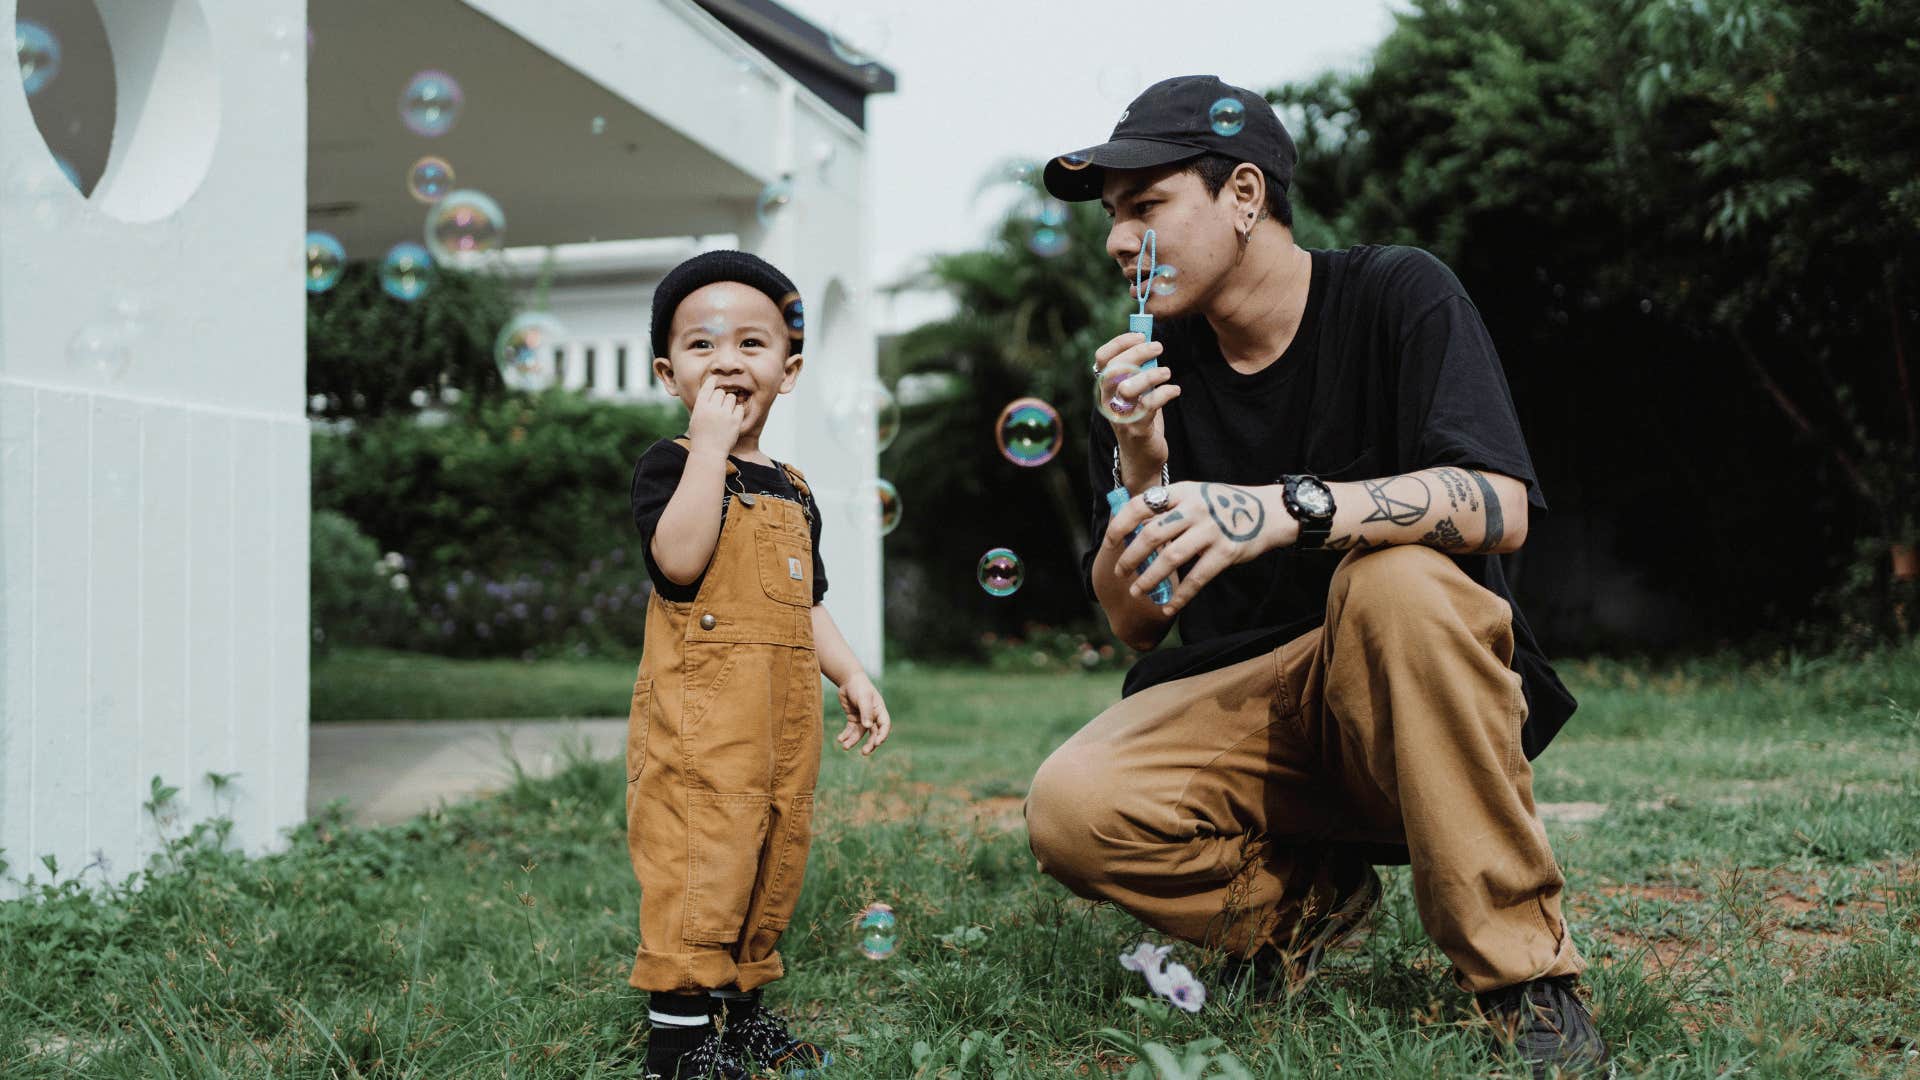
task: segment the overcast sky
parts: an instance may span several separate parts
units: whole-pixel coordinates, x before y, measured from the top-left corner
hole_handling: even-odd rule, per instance
[[[982,242],[1005,203],[988,197],[970,206],[983,174],[1010,156],[1038,159],[1104,140],[1125,104],[1143,87],[1171,75],[1209,73],[1256,91],[1332,67],[1348,69],[1363,61],[1392,25],[1388,0],[1223,0],[1191,7],[1162,0],[973,0],[967,3],[933,3],[926,0],[778,0],[788,8],[870,52],[898,75],[898,92],[868,99],[872,177],[871,254],[876,284],[908,274],[931,253],[968,249]],[[879,330],[900,329],[935,311],[924,304],[906,303],[881,316]]]

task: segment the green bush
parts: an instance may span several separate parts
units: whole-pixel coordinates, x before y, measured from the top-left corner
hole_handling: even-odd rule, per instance
[[[681,405],[613,405],[561,390],[541,395],[477,402],[441,423],[399,415],[356,424],[348,430],[315,432],[313,444],[313,498],[316,511],[334,511],[359,524],[380,550],[401,553],[420,616],[397,646],[460,656],[577,654],[630,655],[640,642],[648,584],[627,502],[634,462],[656,439],[685,430]]]
[[[331,419],[410,415],[432,400],[458,396],[498,399],[506,393],[493,356],[495,338],[514,314],[515,304],[509,284],[497,276],[438,267],[430,290],[412,303],[386,296],[379,283],[377,264],[350,264],[332,290],[307,297],[307,380],[311,415]]]
[[[385,553],[346,516],[334,511],[317,509],[312,514],[310,530],[310,602],[311,636],[315,650],[322,652],[337,644],[401,644],[411,637],[419,620],[404,559],[396,553]]]

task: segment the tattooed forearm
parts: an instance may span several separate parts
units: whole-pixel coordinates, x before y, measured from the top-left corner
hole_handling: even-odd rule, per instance
[[[1258,536],[1263,528],[1266,511],[1260,500],[1245,490],[1225,484],[1202,483],[1201,494],[1213,519],[1227,538],[1236,542],[1243,542]]]
[[[1422,521],[1431,506],[1431,492],[1427,484],[1416,475],[1410,474],[1361,482],[1372,503],[1372,510],[1363,520],[1363,524],[1383,521],[1400,526],[1414,525]]]
[[[1461,550],[1467,546],[1463,535],[1451,518],[1444,518],[1430,531],[1421,537],[1421,543],[1444,550]]]
[[[1498,547],[1504,538],[1504,521],[1498,497],[1492,486],[1480,472],[1468,468],[1467,474],[1477,485],[1485,506],[1486,531],[1482,542],[1476,551],[1483,553],[1491,551]]]
[[[1441,467],[1433,470],[1441,482],[1447,495],[1452,509],[1457,512],[1464,508],[1468,510],[1478,510],[1480,505],[1477,496],[1466,478],[1459,470],[1449,467]]]
[[[1325,550],[1343,551],[1354,550],[1365,551],[1386,545],[1369,540],[1362,534],[1331,536],[1322,546]]]

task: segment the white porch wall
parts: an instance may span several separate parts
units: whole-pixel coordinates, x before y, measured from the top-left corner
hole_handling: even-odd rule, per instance
[[[268,47],[271,27],[305,22],[298,0],[98,0],[118,63],[120,124],[106,178],[89,200],[60,178],[9,65],[0,77],[0,360],[0,844],[13,877],[46,876],[39,857],[56,856],[64,878],[92,862],[116,879],[138,868],[159,838],[142,805],[154,775],[179,788],[170,834],[215,813],[232,817],[235,841],[252,852],[271,847],[304,813],[307,766],[308,435],[304,414],[304,297],[299,237],[305,229],[305,57]],[[84,326],[120,324],[135,315],[126,374],[115,380],[67,363],[69,342]],[[205,179],[193,186],[192,128],[215,124]],[[169,191],[192,190],[179,207],[154,204]],[[0,0],[0,25],[11,24],[14,0]],[[218,795],[207,774],[235,774]],[[134,225],[106,214],[104,206],[148,222]]]

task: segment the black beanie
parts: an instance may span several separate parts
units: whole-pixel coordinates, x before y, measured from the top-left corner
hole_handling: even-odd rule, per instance
[[[788,334],[790,355],[801,352],[804,338],[803,308],[798,290],[787,276],[760,257],[739,250],[714,250],[697,255],[676,266],[661,281],[653,294],[651,324],[651,346],[655,357],[666,356],[673,317],[680,303],[691,293],[716,282],[734,282],[754,288],[768,296],[780,312]]]

